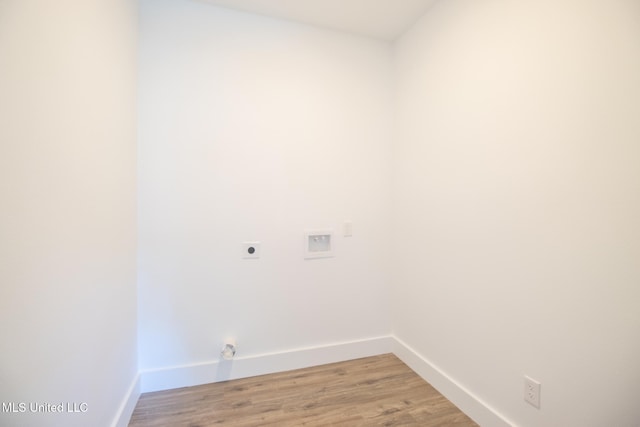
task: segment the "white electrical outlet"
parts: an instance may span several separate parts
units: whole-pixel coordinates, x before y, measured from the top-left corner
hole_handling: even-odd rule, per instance
[[[343,233],[344,237],[352,237],[353,235],[353,225],[352,221],[345,221],[343,225]]]
[[[524,400],[533,406],[539,409],[540,407],[540,392],[541,384],[538,382],[526,376],[524,378]]]
[[[242,242],[242,257],[246,259],[255,259],[260,258],[260,252],[261,244],[258,240],[253,242]]]

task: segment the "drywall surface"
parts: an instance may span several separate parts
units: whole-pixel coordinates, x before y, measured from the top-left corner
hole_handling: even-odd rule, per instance
[[[218,361],[224,338],[236,338],[239,358],[386,336],[389,332],[388,301],[388,229],[390,205],[390,45],[383,43],[194,2],[167,0],[141,2],[139,86],[139,326],[140,369],[144,371]],[[335,258],[303,260],[303,238],[305,229],[334,229]],[[261,241],[260,259],[242,259],[241,246],[244,241]],[[343,221],[353,221],[353,237],[342,237]]]
[[[135,198],[135,82],[136,2],[123,0],[85,1],[62,0],[58,2],[9,0],[0,2],[0,401],[0,426],[108,426],[117,419],[137,374],[136,349]]]
[[[640,29],[640,12],[637,1],[594,2],[562,1],[527,2],[450,0],[437,3],[419,23],[396,44],[398,127],[394,185],[395,262],[393,319],[395,335],[483,401],[518,426],[635,426],[640,424],[640,410],[634,390],[640,381],[640,262]],[[526,374],[542,383],[540,410],[523,402],[523,378]]]

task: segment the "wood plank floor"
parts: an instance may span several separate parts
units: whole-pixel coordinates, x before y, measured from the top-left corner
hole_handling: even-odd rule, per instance
[[[446,426],[468,427],[477,425],[396,357],[390,354],[275,374],[179,389],[143,394],[136,406],[129,427],[170,427],[241,426]]]

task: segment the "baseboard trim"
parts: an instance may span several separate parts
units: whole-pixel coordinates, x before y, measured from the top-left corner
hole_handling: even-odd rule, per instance
[[[140,374],[137,374],[131,384],[120,406],[111,427],[127,427],[139,398],[141,393],[140,388]]]
[[[129,391],[129,396],[123,404],[118,418],[112,427],[126,427],[140,393],[180,388],[287,371],[389,353],[393,353],[408,366],[482,427],[511,427],[515,425],[460,384],[400,339],[391,335],[373,338],[314,347],[293,349],[288,351],[242,357],[229,361],[217,360],[203,363],[152,370],[142,371]]]
[[[306,348],[301,348],[275,353],[257,355],[237,358],[231,361],[223,361],[217,360],[203,363],[141,372],[141,392],[150,392],[199,385],[292,370],[372,356],[393,352],[394,340],[391,336],[384,336],[367,339]]]
[[[408,366],[449,400],[453,403],[463,412],[481,426],[486,427],[513,427],[515,425],[468,390],[408,345],[396,337],[394,337],[393,353]]]

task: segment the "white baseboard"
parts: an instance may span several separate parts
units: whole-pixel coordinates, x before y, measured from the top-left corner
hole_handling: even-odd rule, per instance
[[[141,393],[140,388],[140,374],[137,374],[130,386],[121,404],[113,422],[111,427],[127,427],[139,398]]]
[[[391,353],[394,345],[394,339],[389,336],[368,339],[307,348],[295,349],[289,351],[236,358],[231,361],[221,361],[217,360],[200,364],[195,364],[141,372],[141,392],[150,392],[192,386],[286,371],[382,354]]]
[[[401,340],[392,336],[383,336],[369,339],[298,349],[276,353],[264,354],[237,358],[231,361],[217,361],[140,372],[139,390],[136,395],[132,388],[130,395],[136,397],[128,413],[129,403],[123,406],[120,419],[128,421],[140,392],[151,392],[218,382],[292,370],[389,353],[393,353],[413,370],[482,427],[514,427],[512,423]],[[125,424],[114,424],[114,427],[125,427]]]
[[[513,427],[514,425],[503,416],[496,411],[425,358],[399,339],[394,337],[393,353],[421,377],[435,388],[458,408],[482,427]]]

